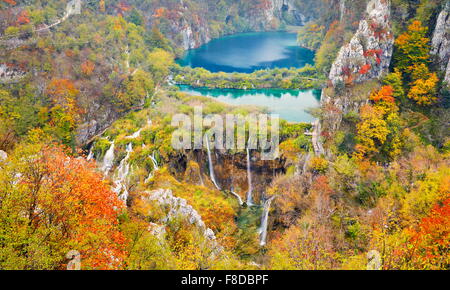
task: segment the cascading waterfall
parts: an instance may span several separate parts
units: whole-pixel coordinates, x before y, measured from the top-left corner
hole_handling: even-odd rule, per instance
[[[103,164],[101,170],[104,174],[106,176],[112,168],[115,156],[114,157],[115,144],[114,140],[111,144],[110,148],[109,148],[104,157]]]
[[[114,181],[115,185],[116,185],[113,191],[118,194],[121,199],[126,202],[128,198],[128,190],[126,187],[126,180],[130,172],[130,166],[128,162],[130,155],[133,151],[132,143],[131,143],[127,145],[126,150],[127,153],[124,159],[122,159],[117,170],[117,175]]]
[[[240,195],[235,192],[234,193],[234,188],[232,187],[231,186],[230,193],[237,198],[240,206],[242,206],[244,203]]]
[[[252,206],[253,204],[252,194],[253,188],[252,184],[251,171],[251,161],[250,150],[251,149],[247,148],[247,171],[248,185],[247,200],[247,204],[248,206]]]
[[[221,190],[216,181],[214,171],[212,160],[211,152],[210,148],[209,139],[206,133],[205,135],[205,139],[207,150],[208,155],[209,169],[210,177],[213,183],[218,190]]]
[[[142,129],[140,129],[131,135],[126,137],[126,139],[135,139],[139,137],[142,131]]]
[[[145,179],[145,183],[147,183],[153,178],[154,174],[154,172],[158,171],[160,169],[157,161],[155,156],[155,152],[154,151],[152,155],[149,155],[150,160],[151,160],[153,165],[153,169],[150,173],[146,180]]]
[[[158,162],[155,157],[155,152],[153,152],[153,154],[148,157],[151,159],[153,166],[154,171],[158,171],[160,169],[158,163]]]
[[[92,160],[94,157],[93,149],[95,146],[95,144],[93,144],[90,148],[87,158],[86,157],[87,161],[88,161]]]
[[[261,247],[265,246],[267,241],[268,225],[268,221],[271,204],[275,196],[273,196],[264,202],[264,207],[261,222],[261,226],[259,230],[260,236],[260,245]]]

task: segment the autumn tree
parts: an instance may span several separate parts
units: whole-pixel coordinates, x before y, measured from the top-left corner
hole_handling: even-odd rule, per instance
[[[382,119],[383,114],[381,110],[373,106],[369,105],[366,105],[361,108],[360,114],[362,121],[357,125],[358,133],[358,138],[357,136],[358,144],[356,145],[356,149],[358,153],[358,156],[362,157],[366,155],[371,155],[380,152],[378,148],[386,142],[387,136],[389,132],[386,121]]]
[[[432,269],[437,270],[448,269],[448,265],[450,264],[450,198],[447,198],[441,203],[435,205],[428,216],[423,218],[418,228],[409,232],[411,237],[409,241],[410,246],[407,253],[410,258],[408,268],[419,269]]]
[[[117,217],[121,212],[123,204],[96,170],[94,165],[84,160],[71,157],[65,154],[63,148],[27,144],[17,147],[6,162],[0,163],[0,268],[5,269],[63,269],[67,262],[65,258],[68,251],[75,250],[81,253],[83,269],[117,269],[123,266],[125,239],[119,230]]]
[[[46,122],[47,131],[52,133],[66,144],[71,144],[73,141],[73,133],[77,125],[77,121],[79,120],[80,110],[77,105],[76,101],[76,97],[79,93],[78,89],[76,89],[74,83],[67,79],[53,79],[47,87],[47,94],[50,100],[50,106],[48,108],[43,108],[40,115],[43,117],[42,121]]]
[[[395,42],[397,52],[395,56],[396,67],[405,73],[408,73],[412,65],[427,64],[429,63],[429,50],[430,52],[429,40],[426,36],[427,31],[427,27],[424,27],[420,21],[414,21],[408,28],[408,30],[397,38]]]
[[[437,87],[439,80],[436,73],[430,73],[427,65],[423,64],[417,64],[412,67],[412,72],[411,76],[412,80],[411,87],[408,93],[408,98],[414,100],[417,104],[422,105],[431,105],[438,101],[437,94]]]
[[[135,106],[142,106],[145,102],[153,94],[154,88],[154,84],[150,73],[141,70],[137,70],[134,74],[128,77],[123,83],[123,89],[118,93],[116,97],[121,108],[121,110],[125,111],[129,110]]]
[[[393,97],[397,100],[401,101],[402,103],[405,99],[405,93],[403,80],[403,76],[402,72],[398,69],[396,68],[394,71],[386,76],[383,81],[383,84],[387,86],[391,86],[393,90]]]
[[[82,72],[85,76],[91,76],[94,71],[95,67],[95,63],[89,60],[87,60],[81,64],[81,68]]]
[[[162,49],[158,48],[151,52],[148,56],[148,61],[151,67],[150,69],[153,75],[156,84],[160,85],[167,77],[169,73],[169,68],[174,64],[174,59],[172,55],[168,52]]]
[[[395,102],[394,91],[391,86],[383,86],[380,90],[375,92],[371,95],[370,100],[375,104],[371,105],[369,104],[362,107],[360,114],[362,120],[357,126],[358,133],[357,136],[356,155],[360,158],[367,157],[374,158],[377,154],[380,159],[386,158],[391,159],[400,153],[401,142],[400,133],[401,121],[398,112],[398,108]]]

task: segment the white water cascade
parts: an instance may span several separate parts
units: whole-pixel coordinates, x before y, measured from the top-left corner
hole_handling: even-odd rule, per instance
[[[154,176],[154,172],[158,171],[160,169],[159,166],[158,161],[157,161],[155,156],[155,152],[154,151],[152,155],[149,155],[150,160],[151,160],[153,165],[153,169],[150,173],[146,180],[145,179],[145,183],[148,183],[153,177]]]
[[[261,226],[259,230],[260,236],[260,246],[262,247],[266,245],[267,241],[268,225],[268,221],[271,204],[275,196],[273,196],[264,202],[264,207],[261,222]]]
[[[230,190],[230,193],[237,198],[238,201],[240,206],[241,206],[245,203],[244,202],[241,197],[240,195],[235,192],[234,193],[234,189],[233,186]]]
[[[205,135],[205,139],[207,150],[208,155],[209,169],[210,177],[213,183],[218,190],[221,190],[217,183],[215,178],[214,169],[212,161],[211,151],[210,148],[209,139],[206,133]]]
[[[101,170],[104,174],[106,176],[112,168],[114,160],[114,155],[115,145],[114,140],[111,144],[110,148],[109,148],[104,157],[103,164]]]
[[[135,139],[139,137],[142,131],[142,129],[140,129],[131,135],[126,137],[126,139]]]
[[[93,149],[95,146],[95,144],[93,144],[90,148],[89,152],[87,158],[86,156],[87,161],[89,161],[95,158],[94,157]]]
[[[253,205],[253,201],[252,196],[253,188],[251,174],[251,161],[250,150],[251,149],[247,148],[247,171],[248,185],[247,200],[247,204],[248,206],[252,206]]]
[[[130,166],[128,162],[130,155],[133,151],[132,143],[131,143],[127,145],[126,150],[127,153],[125,157],[121,161],[117,170],[117,174],[115,180],[114,178],[115,188],[112,190],[117,194],[118,194],[120,199],[121,199],[125,202],[127,201],[129,192],[126,186],[126,181],[128,176],[130,172]]]

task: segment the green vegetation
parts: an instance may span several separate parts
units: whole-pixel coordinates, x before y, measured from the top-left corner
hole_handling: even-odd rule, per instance
[[[316,89],[321,88],[325,85],[326,80],[322,74],[318,73],[314,67],[308,65],[300,69],[275,68],[277,69],[260,70],[249,74],[241,73],[223,73],[225,72],[213,73],[202,68],[178,67],[174,68],[174,80],[177,84],[188,85],[195,87],[220,88],[239,89],[277,88],[290,89]]]

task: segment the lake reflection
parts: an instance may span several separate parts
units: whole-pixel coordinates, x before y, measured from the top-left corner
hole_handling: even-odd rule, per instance
[[[254,105],[267,107],[269,112],[280,115],[281,118],[290,122],[313,122],[315,118],[305,111],[319,106],[321,90],[294,90],[272,89],[245,90],[223,89],[193,88],[189,86],[180,86],[181,91],[194,95],[210,97],[222,102],[233,105]]]
[[[303,67],[307,64],[313,64],[314,52],[303,48],[299,47],[297,43],[297,36],[295,33],[279,32],[262,32],[260,33],[251,33],[228,36],[213,40],[197,49],[189,50],[186,52],[183,58],[178,60],[178,63],[183,66],[202,67],[212,72],[242,72],[249,73],[261,69],[280,67],[292,67],[299,68]]]

